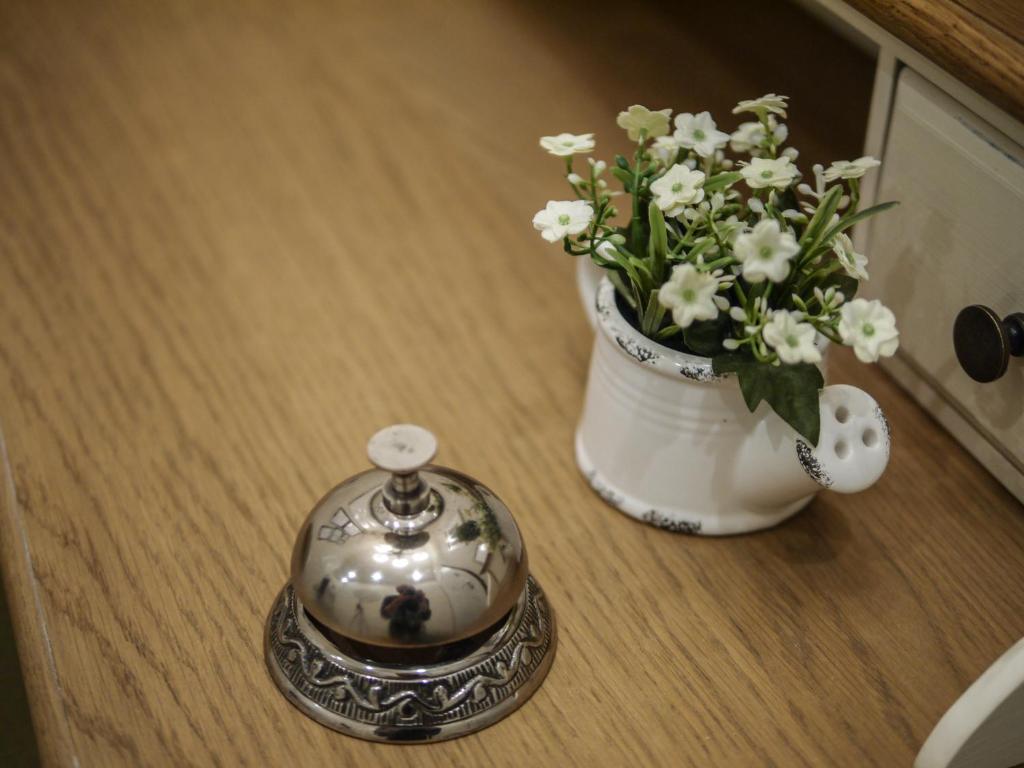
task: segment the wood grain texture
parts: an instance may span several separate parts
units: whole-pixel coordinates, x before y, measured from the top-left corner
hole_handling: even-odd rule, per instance
[[[751,28],[747,56],[706,47],[697,29],[653,6],[472,4],[92,4],[5,2],[0,11],[0,410],[7,443],[0,535],[3,569],[44,760],[50,765],[674,765],[905,765],[958,693],[1024,631],[1024,518],[1018,505],[883,375],[837,354],[834,378],[868,387],[889,412],[896,438],[892,466],[876,489],[850,498],[825,494],[787,526],[761,534],[721,541],[668,535],[604,507],[574,470],[571,447],[592,338],[576,300],[572,262],[533,233],[528,220],[547,198],[562,195],[557,163],[535,147],[539,134],[596,129],[606,154],[618,145],[614,111],[634,100],[693,109],[771,90],[807,94],[794,110],[808,156],[857,152],[859,125],[806,118],[843,113],[796,61],[779,62]],[[262,621],[284,580],[293,538],[310,505],[333,483],[366,466],[364,442],[377,428],[398,420],[428,425],[442,440],[440,460],[483,479],[516,511],[536,574],[558,615],[561,646],[546,684],[520,712],[479,735],[421,748],[375,745],[341,737],[304,718],[277,693],[263,668]],[[804,41],[809,56],[831,55],[847,111],[866,106],[871,76],[856,53],[824,36]],[[606,42],[627,25],[651,41],[651,53],[616,64]],[[701,52],[702,78],[683,77],[673,51]],[[751,18],[758,3],[721,11]]]
[[[878,0],[845,0],[848,4],[928,58],[1018,120],[1024,121],[1024,12],[1020,3],[1012,0]]]

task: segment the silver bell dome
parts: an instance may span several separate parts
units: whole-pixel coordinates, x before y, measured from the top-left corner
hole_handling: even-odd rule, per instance
[[[311,617],[323,627],[349,641],[367,646],[366,656],[378,648],[426,648],[467,640],[493,627],[512,611],[527,582],[527,560],[519,530],[509,510],[488,488],[454,469],[422,466],[432,458],[437,446],[430,433],[407,424],[382,430],[371,440],[368,453],[378,469],[366,471],[338,485],[317,503],[299,532],[292,556],[291,577],[296,594]]]

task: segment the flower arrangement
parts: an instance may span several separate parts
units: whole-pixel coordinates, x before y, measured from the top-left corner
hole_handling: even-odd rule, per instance
[[[852,347],[857,357],[867,363],[894,354],[899,342],[893,313],[879,302],[855,297],[859,281],[868,279],[866,257],[856,252],[846,231],[857,223],[896,204],[891,202],[859,210],[861,177],[880,163],[869,156],[812,168],[814,185],[803,183],[795,147],[785,147],[787,97],[771,94],[738,103],[732,114],[753,114],[730,134],[720,130],[709,112],[676,114],[671,132],[672,112],[635,105],[619,114],[617,123],[636,145],[632,161],[618,154],[610,171],[624,191],[611,191],[604,177],[608,164],[590,157],[583,176],[574,169],[574,156],[595,150],[593,134],[563,134],[541,138],[540,145],[552,155],[564,158],[566,178],[577,199],[551,202],[534,216],[533,224],[547,242],[562,242],[565,252],[588,257],[605,270],[616,288],[625,315],[648,338],[676,349],[711,358],[715,373],[736,373],[747,407],[753,412],[762,400],[815,446],[819,437],[820,337]],[[630,219],[622,227],[612,221],[619,215],[613,198],[624,193],[631,199]]]

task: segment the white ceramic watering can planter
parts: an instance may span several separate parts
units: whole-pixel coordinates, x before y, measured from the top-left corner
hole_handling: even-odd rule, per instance
[[[874,399],[862,390],[846,385],[825,386],[820,398],[821,426],[818,446],[813,448],[763,402],[753,414],[748,411],[734,375],[715,375],[710,359],[677,352],[643,336],[618,311],[613,284],[605,277],[598,287],[595,301],[597,329],[582,416],[576,436],[576,462],[589,483],[604,500],[624,513],[664,529],[704,535],[737,534],[774,526],[806,506],[821,487],[848,494],[863,490],[879,479],[889,460],[890,440],[886,419]]]

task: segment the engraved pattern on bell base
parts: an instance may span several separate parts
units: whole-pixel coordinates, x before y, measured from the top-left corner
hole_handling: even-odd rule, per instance
[[[290,586],[279,594],[266,624],[265,645],[266,661],[273,680],[292,703],[321,724],[347,734],[375,741],[412,743],[450,739],[485,728],[520,707],[542,683],[554,658],[556,638],[554,618],[540,588],[531,577],[515,609],[494,636],[465,658],[438,665],[416,668],[378,667],[343,654],[310,623]]]

